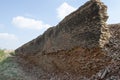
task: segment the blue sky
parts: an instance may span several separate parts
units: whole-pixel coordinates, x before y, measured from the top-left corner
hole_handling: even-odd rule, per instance
[[[7,49],[15,49],[27,42],[35,38],[40,35],[48,28],[52,26],[54,26],[58,24],[65,16],[75,10],[89,0],[42,0],[44,1],[38,0],[0,0],[0,48]],[[107,22],[107,23],[111,24],[112,23],[119,23],[120,21],[120,9],[119,11],[120,5],[119,6],[120,0],[102,0],[108,7],[108,12],[109,18]]]

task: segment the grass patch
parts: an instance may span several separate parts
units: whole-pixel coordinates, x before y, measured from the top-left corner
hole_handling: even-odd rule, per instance
[[[6,55],[5,54],[4,50],[0,49],[0,62],[4,59]]]

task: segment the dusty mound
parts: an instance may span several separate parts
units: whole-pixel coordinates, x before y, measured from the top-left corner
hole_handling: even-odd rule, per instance
[[[107,26],[106,22],[108,17],[106,13],[107,9],[107,8],[103,3],[98,0],[90,0],[82,6],[77,10],[64,18],[57,26],[49,28],[43,35],[39,36],[35,39],[27,43],[16,50],[16,56],[18,59],[18,63],[22,66],[24,71],[35,77],[35,80],[88,80],[92,79],[90,80],[98,79],[96,80],[102,79],[100,80],[111,78],[112,74],[111,75],[110,71],[114,71],[111,73],[115,73],[117,77],[116,79],[119,79],[118,70],[117,63],[118,65],[120,64],[119,59],[119,57],[115,58],[112,54],[117,54],[117,56],[120,52],[120,47],[119,43],[120,39],[120,34],[119,36],[120,31],[119,24],[118,26],[114,25],[109,25]],[[114,65],[115,68],[116,66],[116,70],[112,70]],[[112,50],[114,49],[115,51]]]

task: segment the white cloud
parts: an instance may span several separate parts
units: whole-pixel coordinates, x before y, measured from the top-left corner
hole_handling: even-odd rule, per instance
[[[4,33],[0,33],[0,40],[9,40],[18,41],[18,38],[13,34]]]
[[[72,7],[72,6],[65,2],[57,8],[57,12],[58,16],[56,16],[60,19],[62,19],[67,15],[76,10],[76,8]]]
[[[42,21],[33,19],[32,18],[28,18],[21,16],[16,16],[18,17],[14,17],[12,21],[13,24],[17,27],[21,28],[34,29],[38,30],[45,29],[49,28],[51,26],[48,24],[44,24]]]
[[[17,45],[19,44],[19,40],[18,39],[14,34],[4,33],[0,33],[0,48],[5,49],[14,49],[18,47]]]

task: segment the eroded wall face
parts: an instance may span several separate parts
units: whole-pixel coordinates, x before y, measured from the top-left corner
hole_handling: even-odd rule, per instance
[[[63,50],[69,50],[75,47],[90,48],[88,49],[92,48],[99,47],[99,41],[101,33],[101,28],[102,26],[106,26],[107,25],[102,23],[105,23],[108,17],[106,13],[106,11],[107,7],[101,2],[97,1],[93,1],[91,0],[86,3],[77,10],[64,18],[57,26],[49,28],[44,34],[29,42],[22,46],[16,50],[17,55],[27,56],[28,55],[32,54],[32,55],[36,54],[49,53],[55,52]]]
[[[23,68],[23,69],[31,74],[37,78],[39,78],[36,80],[45,80],[43,79],[50,80],[59,80],[57,79],[64,80],[102,80],[107,79],[107,77],[111,78],[114,74],[119,76],[119,69],[120,61],[119,63],[120,57],[120,28],[120,24],[110,25],[106,25],[106,21],[108,17],[106,12],[107,8],[100,0],[91,0],[86,3],[77,10],[64,18],[57,26],[49,28],[43,35],[39,36],[35,39],[27,43],[16,50],[16,55],[20,64]],[[113,61],[116,60],[117,58],[117,61]]]

